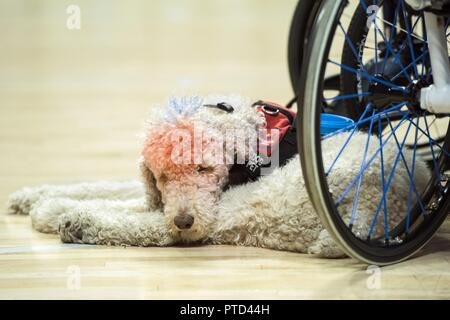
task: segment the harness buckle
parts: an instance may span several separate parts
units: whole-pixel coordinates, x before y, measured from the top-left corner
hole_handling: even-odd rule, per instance
[[[280,112],[281,111],[277,108],[267,105],[263,105],[261,108],[261,110],[265,113],[269,115],[274,116],[278,115]]]

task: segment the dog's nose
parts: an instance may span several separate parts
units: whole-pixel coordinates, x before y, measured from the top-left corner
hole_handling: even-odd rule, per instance
[[[174,222],[177,227],[182,230],[189,229],[191,228],[194,222],[194,217],[188,214],[183,213],[178,215],[174,218]]]

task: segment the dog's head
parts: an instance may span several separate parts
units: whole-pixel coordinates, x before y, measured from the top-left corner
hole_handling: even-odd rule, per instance
[[[155,129],[144,144],[141,166],[153,203],[159,203],[163,207],[166,220],[173,237],[180,240],[191,241],[201,240],[207,236],[215,219],[218,199],[228,181],[228,172],[230,167],[227,163],[220,131],[210,128],[203,123],[183,121],[176,124],[168,124],[162,125]]]
[[[264,116],[252,109],[250,100],[236,96],[209,96],[204,98],[192,97],[172,99],[167,107],[156,108],[147,126],[145,140],[141,160],[141,169],[148,192],[149,206],[151,210],[163,208],[167,223],[174,239],[192,242],[205,239],[215,222],[220,196],[229,180],[229,172],[236,159],[243,161],[249,157],[249,141],[256,141],[257,130],[264,122]],[[235,110],[231,113],[217,108],[206,107],[223,101],[229,101]],[[174,117],[167,115],[174,112]]]

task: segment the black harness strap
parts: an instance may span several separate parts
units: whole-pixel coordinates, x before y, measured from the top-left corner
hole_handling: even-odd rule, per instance
[[[284,136],[279,142],[276,149],[271,152],[278,152],[279,158],[279,167],[283,166],[292,158],[298,153],[297,136],[297,124],[296,117],[293,117],[292,114],[285,110],[264,102],[263,101],[259,101],[252,105],[255,106],[263,106],[269,108],[275,109],[279,112],[286,116],[291,124],[291,126]],[[251,167],[248,162],[244,165],[235,165],[232,171],[236,175],[240,174],[244,176],[251,181],[256,181],[261,175],[261,168],[266,168],[270,167],[270,163],[268,164],[262,164],[255,167],[254,164]],[[241,176],[239,180],[242,180],[242,176]],[[245,173],[241,172],[245,170]]]
[[[279,142],[276,148],[271,153],[278,152],[279,158],[279,167],[283,166],[293,157],[298,153],[297,138],[297,123],[296,118],[289,112],[283,109],[263,101],[258,101],[253,104],[253,107],[260,106],[264,107],[267,110],[276,113],[280,113],[287,117],[291,125],[286,133]],[[244,164],[236,164],[230,169],[229,176],[229,182],[227,188],[230,186],[239,185],[252,181],[256,181],[261,175],[261,168],[269,168],[271,164],[253,163],[248,162]],[[216,108],[226,112],[231,113],[235,110],[233,107],[227,103],[223,102],[215,105],[204,105],[205,107]]]

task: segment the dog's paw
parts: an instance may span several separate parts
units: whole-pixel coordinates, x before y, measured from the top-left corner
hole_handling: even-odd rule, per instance
[[[7,204],[7,209],[9,214],[28,215],[31,210],[33,206],[40,198],[44,192],[42,187],[37,188],[24,188],[13,193],[9,196]]]
[[[95,244],[96,242],[94,238],[90,236],[87,231],[88,225],[86,222],[86,216],[82,213],[64,213],[59,218],[59,223],[58,232],[60,236],[61,241],[65,243],[76,243]]]
[[[32,223],[33,228],[38,231],[44,233],[58,233],[58,229],[59,225],[58,218],[62,213],[70,212],[72,201],[67,199],[53,198],[43,198],[43,197],[35,203],[29,213]]]
[[[342,251],[335,241],[332,239],[327,230],[322,230],[319,235],[319,236],[308,249],[308,253],[319,257],[328,258],[345,258],[346,254]]]

